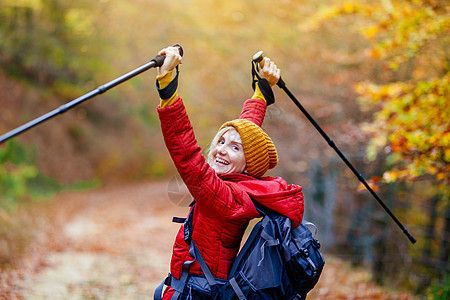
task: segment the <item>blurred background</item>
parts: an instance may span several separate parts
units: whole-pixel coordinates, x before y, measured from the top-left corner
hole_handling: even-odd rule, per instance
[[[324,251],[370,270],[374,282],[408,290],[415,295],[441,295],[449,290],[450,215],[449,186],[450,156],[449,3],[437,0],[348,0],[213,1],[199,0],[102,0],[98,1],[36,0],[1,0],[0,9],[0,134],[5,133],[149,61],[164,47],[178,43],[184,47],[178,90],[185,102],[199,143],[204,150],[222,122],[238,116],[244,100],[251,97],[251,57],[259,50],[276,62],[288,87],[384,201],[418,242],[413,246],[282,90],[274,88],[276,103],[269,107],[263,127],[277,145],[280,162],[268,175],[281,177],[304,188],[306,219],[316,223]],[[1,145],[0,152],[0,264],[8,265],[28,243],[19,239],[14,215],[20,207],[38,201],[42,203],[59,191],[125,185],[131,182],[172,179],[176,171],[164,146],[156,110],[159,101],[155,86],[155,71],[151,70]]]

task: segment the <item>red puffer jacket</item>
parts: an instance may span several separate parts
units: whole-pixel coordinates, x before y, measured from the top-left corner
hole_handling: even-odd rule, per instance
[[[252,199],[290,218],[295,228],[301,223],[303,215],[303,196],[301,187],[296,185],[289,185],[281,178],[268,177],[258,178],[236,173],[217,175],[207,162],[195,138],[193,130],[180,97],[171,105],[164,108],[158,107],[162,130],[166,145],[177,169],[184,182],[188,188],[196,203],[193,214],[193,233],[192,237],[212,273],[216,277],[225,279],[238,252],[244,232],[250,220],[260,216],[253,204]],[[184,229],[182,225],[174,242],[171,264],[171,275],[178,279],[181,277],[183,261],[193,260],[189,253],[189,248],[184,239]],[[262,124],[266,108],[266,102],[256,99],[251,99],[246,101],[240,117],[250,120],[258,125]],[[202,274],[199,264],[195,262],[190,266],[189,273]],[[162,299],[170,299],[173,291],[170,287]]]

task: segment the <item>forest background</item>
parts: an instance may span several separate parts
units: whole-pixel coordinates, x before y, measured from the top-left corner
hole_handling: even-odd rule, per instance
[[[279,166],[268,174],[303,186],[306,200],[306,218],[317,224],[321,242],[325,251],[371,269],[375,282],[407,289],[421,295],[431,286],[439,294],[449,290],[450,214],[449,187],[450,156],[449,51],[449,6],[447,1],[398,0],[366,1],[360,0],[340,1],[330,0],[234,1],[178,0],[174,1],[138,0],[65,1],[61,0],[3,0],[0,5],[0,127],[2,134],[149,61],[161,48],[178,43],[184,47],[185,53],[180,74],[179,92],[184,99],[200,145],[205,149],[219,126],[225,121],[238,115],[243,101],[251,96],[250,60],[259,49],[276,62],[288,87],[372,186],[410,232],[418,241],[413,246],[392,221],[282,91],[275,87],[276,103],[269,108],[264,127],[276,144],[280,159]],[[96,186],[173,177],[176,172],[164,146],[156,112],[158,97],[155,87],[155,72],[149,71],[112,90],[0,146],[0,207],[3,224],[0,229],[2,243],[1,264],[7,264],[23,245],[12,234],[9,215],[31,200],[40,200],[66,188],[92,188]]]

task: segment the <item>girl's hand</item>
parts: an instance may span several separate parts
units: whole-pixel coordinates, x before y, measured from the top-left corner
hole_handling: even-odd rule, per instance
[[[261,69],[259,72],[259,74],[261,78],[265,78],[269,83],[272,88],[279,80],[280,78],[280,69],[276,66],[274,62],[269,59],[269,58],[265,57],[259,64]]]
[[[157,68],[157,74],[158,76],[163,75],[169,72],[171,72],[181,63],[182,57],[179,53],[179,49],[176,47],[171,47],[173,46],[162,49],[158,54],[160,55],[164,55],[166,57],[162,66]]]

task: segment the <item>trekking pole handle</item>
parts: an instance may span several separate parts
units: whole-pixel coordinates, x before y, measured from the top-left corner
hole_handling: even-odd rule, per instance
[[[163,55],[157,55],[152,61],[156,63],[155,67],[161,67],[163,65],[165,58],[165,56]],[[184,52],[184,51],[181,45],[179,44],[175,44],[173,47],[179,48],[178,49],[180,56],[183,56]]]
[[[264,59],[263,51],[258,51],[260,52],[255,53],[252,58],[253,61],[262,68],[264,65],[263,59]],[[277,83],[278,86],[283,89],[286,86],[285,83],[281,77],[281,75]],[[262,62],[262,66],[261,64]]]

